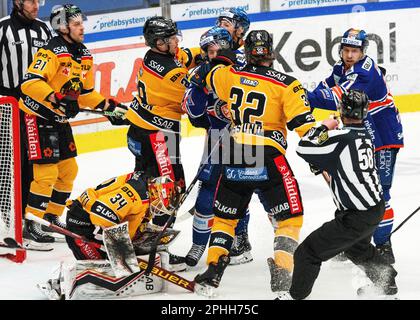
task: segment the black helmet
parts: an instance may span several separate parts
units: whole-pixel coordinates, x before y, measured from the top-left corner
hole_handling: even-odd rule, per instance
[[[368,96],[361,90],[352,89],[347,92],[343,93],[341,101],[339,107],[340,114],[345,117],[358,120],[362,120],[366,117],[368,108]]]
[[[170,37],[174,35],[178,34],[177,24],[170,19],[167,19],[161,16],[157,16],[148,19],[145,23],[143,30],[143,34],[148,46],[152,48],[156,47],[156,42],[160,39],[164,41]]]
[[[81,16],[84,21],[86,18],[79,7],[75,5],[71,4],[62,5],[54,6],[51,13],[50,18],[50,23],[54,31],[59,32],[60,28],[68,26],[69,20],[74,19]]]
[[[271,35],[265,30],[253,30],[247,35],[245,42],[245,52],[247,60],[251,57],[271,57],[273,50],[273,41]]]

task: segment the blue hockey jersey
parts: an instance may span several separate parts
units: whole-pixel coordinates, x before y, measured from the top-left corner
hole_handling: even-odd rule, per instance
[[[376,63],[370,57],[366,56],[345,72],[344,65],[341,60],[334,65],[332,74],[326,80],[321,82],[313,92],[308,92],[308,98],[312,108],[316,108],[330,110],[336,110],[342,94],[350,89],[356,89],[364,91],[369,96],[369,103],[368,114],[365,120],[365,125],[372,138],[376,151],[386,148],[400,148],[404,146],[403,137],[403,131],[398,110],[395,105],[393,97],[390,93],[386,84],[383,73]]]
[[[187,113],[190,121],[194,126],[209,129],[224,129],[230,122],[230,114],[226,107],[226,102],[219,99],[215,93],[209,92],[211,93],[206,92],[202,89],[195,86],[190,86],[185,93],[182,105],[183,110]],[[237,60],[236,64],[243,67],[246,64],[244,52],[239,49],[235,51]]]

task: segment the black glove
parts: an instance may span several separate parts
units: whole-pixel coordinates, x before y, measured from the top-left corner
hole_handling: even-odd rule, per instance
[[[321,171],[319,168],[312,164],[309,164],[310,169],[311,171],[314,175],[318,175],[322,173],[322,169]]]
[[[220,49],[218,52],[216,57],[211,60],[211,64],[213,65],[222,64],[226,66],[236,64],[237,60],[236,53],[230,49]]]
[[[103,111],[111,112],[115,113],[115,116],[105,115],[111,123],[113,125],[127,125],[128,121],[125,116],[128,109],[126,106],[121,103],[118,102],[113,99],[109,99],[108,102],[108,107]]]
[[[73,118],[79,113],[80,109],[78,103],[77,98],[68,95],[64,96],[60,93],[55,93],[54,95],[56,102],[52,104],[53,108],[59,110],[66,115],[67,118]]]

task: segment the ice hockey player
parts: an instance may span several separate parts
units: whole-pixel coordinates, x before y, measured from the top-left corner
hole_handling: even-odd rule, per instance
[[[76,161],[77,151],[71,128],[68,120],[78,114],[80,106],[120,112],[121,118],[109,117],[110,122],[114,124],[120,124],[127,108],[112,99],[106,99],[94,89],[93,59],[89,51],[83,44],[84,37],[83,14],[77,6],[69,4],[54,7],[50,17],[51,24],[58,35],[54,37],[42,48],[35,55],[21,86],[22,95],[19,104],[21,109],[26,113],[25,118],[27,137],[29,148],[29,159],[33,164],[34,179],[31,184],[28,202],[25,213],[30,212],[55,224],[62,225],[59,219],[65,208],[65,203],[71,192],[78,169]],[[52,250],[51,245],[55,239],[44,232],[39,225],[31,221],[26,221],[24,233],[24,246],[29,249],[42,250]]]
[[[97,247],[94,243],[102,245],[102,233],[104,228],[110,227],[127,221],[129,234],[133,242],[134,250],[137,255],[146,254],[145,248],[150,247],[150,243],[144,243],[144,239],[151,239],[150,233],[157,234],[161,230],[149,222],[155,216],[168,216],[174,209],[179,201],[180,189],[167,175],[151,179],[140,171],[116,177],[103,182],[95,188],[88,188],[74,201],[69,200],[67,204],[69,208],[66,217],[66,224],[69,231],[82,236],[90,242],[86,242],[66,236],[66,242],[77,260],[102,260],[107,259],[107,253],[102,249]],[[55,278],[43,286],[43,291],[50,289],[60,291]],[[185,264],[171,264],[170,260],[168,269],[175,271],[185,268]],[[167,228],[166,235],[171,236],[176,235],[174,230]],[[147,237],[142,236],[147,233]]]
[[[239,8],[231,8],[222,12],[216,21],[216,26],[224,29],[228,31],[232,39],[231,49],[233,49],[236,55],[235,63],[240,66],[244,66],[246,62],[243,48],[244,38],[249,29],[251,23],[245,11]],[[205,208],[213,205],[211,201],[207,202],[203,202],[203,209],[200,205],[194,207],[193,245],[188,253],[186,259],[189,266],[195,266],[206,248],[202,245],[207,243],[212,222],[211,218],[213,215],[211,208]],[[230,254],[230,264],[233,265],[252,261],[251,246],[248,236],[249,210],[247,210],[245,217],[239,221],[235,229],[235,236]],[[187,101],[193,104],[199,103],[193,99],[194,92],[203,90],[195,87],[187,92]],[[220,99],[215,102],[215,109],[210,111],[209,116],[212,120],[212,113],[217,112],[220,114],[220,107],[216,105],[222,103]],[[204,195],[207,192],[206,183],[202,182],[200,189],[200,195]],[[202,119],[201,117],[194,120],[190,116],[190,121],[197,126],[197,120]],[[212,124],[211,129],[218,129],[220,124]],[[211,172],[212,178],[216,177],[217,169]],[[215,96],[214,92],[208,96]],[[216,139],[217,134],[211,136]],[[214,194],[214,190],[207,195]],[[203,201],[199,197],[196,201]],[[201,178],[206,179],[206,177]]]
[[[140,170],[153,177],[168,175],[185,190],[184,174],[179,147],[182,109],[180,105],[188,83],[186,77],[189,68],[196,66],[197,56],[201,57],[199,48],[193,49],[182,49],[178,48],[179,40],[179,31],[174,21],[158,16],[147,19],[143,31],[146,45],[150,47],[145,56],[138,74],[138,94],[133,100],[127,113],[127,118],[130,122],[128,134],[128,147],[136,158],[135,171]],[[166,221],[153,221],[157,224],[163,225]]]
[[[218,152],[214,152],[209,162],[204,165],[199,178],[200,182],[200,187],[194,209],[193,234],[193,244],[186,256],[186,263],[190,266],[196,266],[206,248],[210,236],[210,232],[214,217],[213,210],[213,201],[218,179],[221,172],[221,145]],[[226,102],[219,99],[214,92],[208,92],[192,84],[187,90],[184,96],[183,105],[183,109],[188,115],[191,123],[196,127],[200,127],[207,130],[205,153],[203,155],[203,159],[207,159],[211,150],[218,147],[214,144],[219,144],[219,137],[230,123],[230,116],[226,106]],[[230,51],[231,58],[236,62],[235,55],[238,56],[236,52],[232,52],[232,39],[230,34],[226,29],[219,27],[213,27],[202,35],[200,39],[200,47],[203,52],[205,60],[210,62],[214,59],[221,58],[218,54],[218,50]],[[240,220],[235,230],[235,239],[230,254],[230,264],[238,264],[252,261],[251,248],[247,234],[247,229],[249,218],[248,209],[246,216]],[[222,58],[220,63],[226,63]],[[214,60],[212,64],[218,64]]]
[[[232,48],[236,55],[236,64],[242,67],[246,64],[246,62],[243,45],[245,36],[250,27],[250,20],[245,10],[238,8],[230,8],[230,9],[223,11],[218,18],[215,25],[225,29],[231,34],[233,42],[232,43]],[[248,208],[245,217],[239,221],[235,229],[235,236],[230,253],[230,265],[252,262],[253,258],[251,252],[252,247],[248,235],[248,226],[250,217]]]
[[[398,110],[385,82],[385,69],[377,65],[372,58],[366,55],[368,44],[367,33],[363,30],[358,30],[351,28],[345,32],[341,40],[340,49],[340,59],[335,65],[332,73],[326,80],[321,82],[313,92],[307,92],[311,107],[332,110],[336,110],[342,94],[350,89],[358,89],[364,91],[369,98],[368,115],[364,121],[367,129],[370,134],[375,147],[375,158],[384,194],[386,211],[383,219],[374,234],[373,239],[377,248],[391,264],[395,262],[394,256],[390,240],[390,234],[392,230],[394,215],[390,202],[391,197],[390,192],[393,179],[396,160],[399,149],[403,147],[403,131]]]
[[[330,177],[330,186],[334,201],[337,207],[335,219],[324,224],[308,236],[297,248],[294,255],[294,266],[291,290],[279,293],[279,299],[303,299],[309,296],[315,281],[320,271],[321,263],[332,258],[341,251],[353,262],[364,270],[373,284],[359,289],[357,294],[365,294],[394,295],[398,291],[395,281],[396,271],[371,243],[372,236],[377,226],[381,221],[385,211],[385,204],[377,170],[374,159],[374,147],[369,134],[363,123],[368,107],[368,97],[364,92],[356,89],[352,89],[343,93],[338,108],[343,126],[342,130],[336,129],[338,122],[333,119],[324,120],[321,126],[311,129],[309,133],[302,138],[297,149],[297,154],[319,171],[326,171]]]
[[[236,224],[243,216],[254,192],[258,194],[274,228],[274,258],[268,259],[271,276],[271,286],[273,291],[287,290],[290,284],[290,273],[293,268],[293,253],[298,244],[298,238],[303,219],[303,208],[298,184],[285,157],[287,128],[303,136],[315,123],[303,88],[299,81],[292,77],[281,73],[272,68],[274,58],[272,37],[266,30],[250,31],[245,42],[245,50],[247,65],[242,69],[237,66],[228,66],[218,65],[210,70],[211,64],[200,67],[191,79],[192,83],[202,87],[206,85],[214,91],[220,99],[227,101],[232,123],[230,145],[224,148],[224,155],[231,161],[223,165],[221,178],[219,180],[213,208],[215,216],[211,234],[207,260],[208,268],[204,273],[196,276],[195,281],[204,291],[219,286],[223,273],[229,261],[229,251],[232,245]],[[258,154],[252,163],[246,153],[239,152],[251,148],[253,155]]]
[[[219,16],[216,22],[216,26],[221,27],[229,31],[232,37],[233,42],[232,49],[236,50],[243,47],[245,35],[248,31],[250,27],[250,22],[249,18],[247,14],[243,9],[237,8],[230,8],[230,9],[223,11]],[[240,64],[244,64],[246,61],[238,61]]]

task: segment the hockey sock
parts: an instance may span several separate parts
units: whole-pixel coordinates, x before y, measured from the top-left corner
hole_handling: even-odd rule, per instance
[[[274,259],[277,266],[285,269],[292,273],[293,267],[293,255],[298,245],[300,230],[302,226],[303,222],[303,215],[299,215],[301,216],[291,218],[277,223],[277,227],[275,231],[274,246]]]
[[[394,216],[394,212],[393,210],[387,202],[384,216],[382,220],[379,224],[373,236],[374,242],[377,245],[381,245],[388,241],[393,227]]]
[[[210,239],[207,261],[207,264],[217,264],[220,256],[224,255],[228,255],[233,243],[234,235],[234,231],[237,224],[239,220],[231,220],[215,217]]]

